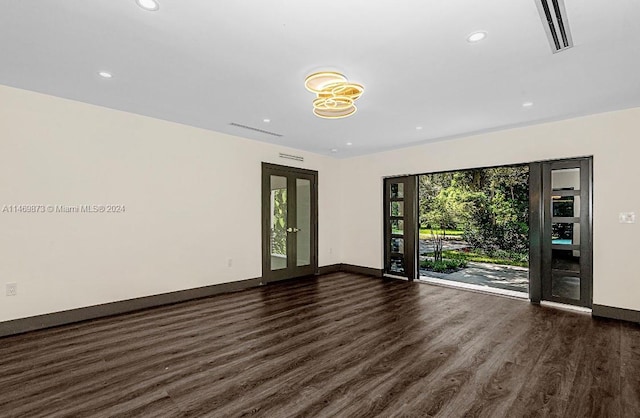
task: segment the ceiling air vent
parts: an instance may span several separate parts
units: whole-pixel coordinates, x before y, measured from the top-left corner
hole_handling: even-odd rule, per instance
[[[537,6],[542,20],[544,28],[551,46],[552,52],[556,53],[572,47],[573,43],[569,27],[569,23],[567,18],[564,0],[535,0]]]
[[[280,158],[289,159],[302,162],[304,161],[304,157],[300,156],[282,153],[278,153]]]
[[[284,135],[276,133],[245,125],[240,124],[233,122],[229,125],[233,126],[253,131],[273,136],[277,137],[281,137]]]

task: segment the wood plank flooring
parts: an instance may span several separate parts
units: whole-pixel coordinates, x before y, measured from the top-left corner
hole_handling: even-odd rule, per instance
[[[590,316],[535,306],[524,301],[424,284],[381,280],[355,274],[337,273],[317,278],[282,283],[209,298],[0,339],[0,417],[316,417],[631,417],[640,417],[640,325],[594,319]]]

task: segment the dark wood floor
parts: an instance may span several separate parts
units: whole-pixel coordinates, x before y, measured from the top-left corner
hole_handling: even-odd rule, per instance
[[[640,326],[613,321],[594,320],[590,316],[533,306],[523,301],[429,285],[375,279],[352,274],[338,273],[315,279],[280,284],[154,309],[0,339],[0,417],[116,416],[295,417],[328,416],[353,417],[474,417],[521,417],[525,416],[582,417],[640,417]]]

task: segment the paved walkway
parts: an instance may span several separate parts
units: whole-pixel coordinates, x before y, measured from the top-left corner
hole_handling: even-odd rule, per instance
[[[471,247],[466,241],[458,240],[443,240],[443,250],[457,250]],[[420,255],[427,253],[433,253],[434,247],[432,244],[431,240],[425,240],[421,239],[419,242],[419,251]]]
[[[528,268],[512,266],[505,266],[486,263],[468,262],[468,267],[450,274],[440,273],[420,269],[420,275],[424,276],[489,287],[528,293]]]
[[[528,268],[523,267],[499,265],[487,263],[473,262],[468,262],[467,268],[449,274],[433,272],[428,270],[420,269],[420,275],[423,276],[488,287],[528,293]],[[465,240],[448,240],[443,241],[443,250],[457,250],[471,247]],[[419,251],[420,255],[427,253],[433,253],[433,246],[431,240],[425,240],[421,239],[419,242]]]

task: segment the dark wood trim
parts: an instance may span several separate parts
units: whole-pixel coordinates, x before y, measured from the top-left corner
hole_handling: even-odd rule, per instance
[[[374,268],[342,263],[343,264],[336,264],[325,266],[319,268],[318,275],[320,275],[338,272],[344,272],[360,274],[372,276],[378,278],[383,277],[383,269]]]
[[[532,164],[543,164],[541,163],[560,161],[556,159],[550,159],[548,160],[537,160],[525,162],[517,163],[503,164],[483,166],[472,166],[446,170],[434,171],[422,172],[414,175],[418,176],[433,174],[439,174],[470,170],[484,170],[484,169],[516,167],[526,166]],[[592,156],[587,155],[585,156],[578,156],[568,158],[577,160],[585,158],[592,158]],[[404,176],[390,176],[384,178],[395,178],[402,177]]]
[[[585,171],[586,175],[581,177],[581,193],[587,193],[586,199],[588,211],[585,217],[581,222],[581,238],[581,247],[585,250],[581,252],[582,269],[584,274],[588,278],[587,282],[588,288],[585,289],[585,294],[581,296],[586,300],[589,306],[593,306],[593,157],[589,157],[582,160],[581,171]]]
[[[78,322],[130,312],[202,298],[220,294],[234,292],[256,287],[262,284],[261,278],[243,280],[213,285],[137,298],[97,305],[13,320],[0,322],[0,337],[11,335]]]
[[[560,302],[552,297],[552,270],[551,266],[552,256],[552,243],[551,208],[551,183],[552,179],[551,174],[551,170],[553,169],[552,162],[546,162],[542,164],[542,190],[541,201],[542,209],[541,214],[542,218],[541,243],[541,255],[542,267],[541,271],[542,291],[542,300]]]
[[[337,263],[339,264],[335,264],[324,266],[319,267],[317,272],[316,275],[321,275],[333,273],[342,271],[342,264]]]
[[[418,269],[419,251],[419,223],[418,180],[418,176],[408,176],[405,182],[405,209],[406,211],[404,231],[406,243],[406,257],[405,262],[407,266],[407,275],[409,280],[412,281],[418,277],[419,267]]]
[[[265,198],[268,202],[270,198],[270,176],[265,174],[265,169],[269,167],[263,161],[261,171],[261,193],[260,200],[262,209],[261,210],[261,235],[262,247],[261,245],[262,253],[262,274],[264,277],[264,272],[270,270],[270,210],[265,209]]]
[[[341,271],[346,272],[367,275],[379,278],[383,277],[383,269],[372,268],[348,264],[341,264]]]
[[[383,273],[389,270],[390,266],[390,258],[391,254],[389,250],[390,248],[390,242],[392,237],[390,221],[392,218],[390,214],[390,189],[391,179],[382,179],[383,195],[382,201],[383,207],[382,229],[383,227]],[[397,219],[394,216],[393,219]]]
[[[631,322],[640,323],[640,311],[633,310],[621,308],[611,307],[610,306],[594,304],[592,307],[592,314],[594,317],[598,317],[621,320]]]
[[[542,288],[541,275],[542,271],[541,256],[541,232],[543,229],[543,222],[542,175],[542,163],[531,163],[529,166],[529,297],[532,303],[539,303],[542,298]]]
[[[264,284],[262,277],[213,285],[143,297],[74,309],[7,321],[0,323],[0,338],[4,337],[73,323],[156,307],[227,293],[253,288]],[[340,272],[348,272],[371,276],[378,278],[382,277],[382,269],[378,269],[347,264],[332,264],[318,268],[318,274],[326,274]],[[297,278],[276,280],[278,281],[305,279],[307,276]]]

